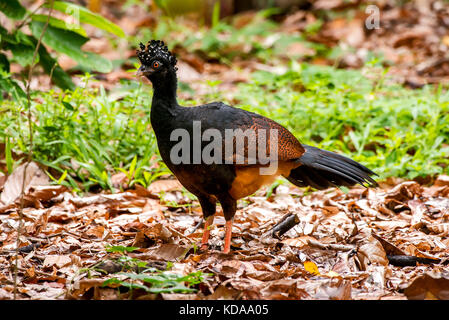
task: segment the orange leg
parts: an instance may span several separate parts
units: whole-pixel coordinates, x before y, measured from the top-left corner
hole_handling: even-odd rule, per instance
[[[203,235],[201,243],[201,249],[203,250],[207,250],[208,248],[208,242],[210,234],[210,228],[209,228],[212,224],[214,219],[214,215],[208,217],[205,223]]]
[[[232,232],[233,219],[229,219],[231,220],[226,221],[225,228],[225,232],[224,247],[223,252],[225,253],[229,253],[230,251],[231,242]]]

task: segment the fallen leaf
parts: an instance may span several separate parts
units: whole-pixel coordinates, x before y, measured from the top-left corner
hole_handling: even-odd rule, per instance
[[[0,200],[6,205],[14,203],[20,196],[22,192],[22,185],[23,187],[24,194],[28,193],[31,187],[47,185],[49,184],[49,178],[41,168],[34,161],[29,163],[25,163],[16,168],[13,172],[7,179],[3,187],[3,191],[0,196]],[[23,178],[25,173],[25,179]]]
[[[387,192],[385,199],[393,199],[397,201],[403,202],[404,201],[413,199],[415,196],[418,197],[422,194],[423,190],[423,189],[417,182],[413,181],[406,181],[394,187],[394,188]]]
[[[183,187],[182,186],[179,182],[178,180],[158,180],[151,183],[147,190],[153,193],[167,192],[172,191],[181,191]]]
[[[351,293],[352,287],[350,281],[343,280],[336,278],[335,279],[331,279],[324,283],[320,285],[314,298],[322,300],[324,299],[331,300],[351,300]]]
[[[379,264],[384,266],[388,265],[388,261],[385,250],[383,248],[382,244],[376,239],[372,235],[365,237],[361,240],[361,245],[359,245],[357,252],[357,256],[361,263],[362,270],[366,270],[369,264]]]
[[[168,261],[174,261],[184,257],[189,248],[175,244],[162,244],[155,248],[151,248],[143,254],[131,254],[129,255],[141,259],[148,259]]]
[[[55,266],[59,268],[69,265],[73,262],[69,255],[47,255],[43,263],[43,267],[48,268]]]
[[[427,273],[417,277],[404,289],[404,293],[408,299],[413,300],[426,300],[434,298],[442,300],[449,300],[449,279],[446,275],[440,274],[433,274]]]
[[[306,261],[305,260],[304,265],[305,270],[314,275],[320,275],[320,273],[317,266],[314,262],[310,261]]]
[[[449,223],[440,223],[438,224],[427,224],[425,225],[427,229],[428,229],[433,233],[437,234],[440,236],[447,236],[449,233]]]
[[[310,236],[309,236],[305,235],[307,236],[303,236],[296,238],[288,238],[281,241],[283,243],[287,245],[296,247],[301,248],[307,246],[309,240],[313,240],[316,241],[316,239]]]

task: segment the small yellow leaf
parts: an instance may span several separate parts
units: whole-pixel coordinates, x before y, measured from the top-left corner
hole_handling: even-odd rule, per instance
[[[318,268],[314,262],[309,261],[305,261],[304,264],[304,266],[305,270],[312,274],[316,275],[320,275]]]
[[[431,293],[433,292],[427,291],[425,296],[425,300],[440,300],[433,294]]]
[[[443,37],[442,40],[443,44],[448,45],[449,45],[449,36],[447,35]]]

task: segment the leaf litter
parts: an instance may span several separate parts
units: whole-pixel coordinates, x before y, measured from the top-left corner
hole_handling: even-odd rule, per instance
[[[78,195],[73,194],[64,187],[51,184],[34,163],[27,173],[23,213],[24,227],[19,240],[18,271],[18,291],[20,299],[116,299],[121,298],[154,299],[433,299],[446,299],[449,286],[447,262],[449,239],[449,176],[440,176],[430,185],[421,185],[415,181],[392,181],[376,189],[353,188],[346,193],[338,189],[313,192],[280,184],[269,195],[265,189],[240,202],[233,231],[232,252],[228,255],[221,253],[224,219],[219,208],[211,234],[210,251],[200,252],[197,247],[204,227],[195,228],[202,220],[201,210],[197,201],[188,196],[176,180],[159,180],[146,188],[136,185],[128,189],[126,176],[120,173],[111,178],[114,186],[125,186],[125,192]],[[435,21],[444,20],[447,6],[430,5],[424,1],[408,3],[400,8],[378,0],[377,4],[382,10],[382,28],[368,32],[362,28],[365,16],[352,19],[336,18],[325,21],[321,30],[306,40],[345,50],[345,45],[355,48],[354,54],[346,53],[340,61],[328,61],[317,56],[311,63],[335,64],[346,69],[360,67],[368,50],[382,53],[387,61],[392,61],[389,73],[398,81],[417,88],[427,83],[443,82],[447,79],[448,63],[444,53],[448,42],[446,25],[434,26]],[[19,166],[11,176],[0,175],[0,299],[11,299],[13,295],[13,269],[16,253],[19,201],[23,171]],[[136,286],[128,291],[118,282],[103,283],[114,278],[127,279],[123,272],[123,260],[127,260],[135,273],[141,271],[138,260],[161,272],[165,270],[184,276],[200,270],[207,275],[202,282],[194,285],[195,293],[150,293]],[[246,80],[250,71],[264,69],[277,73],[274,67],[253,61],[245,62],[244,71],[238,73],[222,65],[203,61],[197,55],[184,52],[181,78],[190,83],[200,80],[199,72],[212,79],[214,74],[226,73],[232,84]],[[301,32],[317,19],[314,12],[298,11],[285,19],[279,28],[284,32]],[[310,48],[296,44],[285,51],[305,57],[314,55]],[[314,2],[314,9],[334,9],[347,1],[322,1]],[[118,79],[131,77],[120,69],[101,84],[112,86]],[[274,228],[289,216],[293,222],[288,230],[273,235]],[[137,247],[124,254],[109,249]],[[274,39],[267,38],[263,45],[270,47]]]
[[[449,276],[447,264],[448,256],[449,176],[441,175],[430,185],[421,185],[415,181],[402,181],[396,185],[385,182],[375,189],[356,187],[344,192],[339,189],[315,191],[280,184],[269,193],[264,189],[240,202],[234,224],[231,255],[222,253],[224,219],[220,206],[211,233],[210,250],[201,252],[198,247],[203,229],[201,209],[197,201],[188,196],[176,180],[158,181],[146,188],[140,187],[111,194],[104,193],[79,196],[60,186],[34,185],[26,188],[23,212],[23,230],[19,240],[18,269],[18,293],[20,299],[117,299],[121,298],[152,299],[407,299],[447,299]],[[16,253],[19,202],[15,201],[0,209],[0,297],[10,300],[13,296],[13,269]],[[162,289],[140,281],[141,271],[149,269],[158,277],[178,276],[182,281],[196,272],[203,272],[199,280],[190,287],[182,284]],[[6,182],[2,193],[11,194],[16,177],[13,173]],[[282,234],[277,226],[289,224]],[[31,178],[37,171],[29,170]]]

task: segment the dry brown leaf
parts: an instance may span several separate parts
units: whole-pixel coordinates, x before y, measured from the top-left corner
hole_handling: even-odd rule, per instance
[[[98,226],[92,226],[83,234],[89,238],[99,238],[99,239],[103,237],[105,231],[105,227],[100,225],[96,225]]]
[[[286,244],[287,245],[296,247],[301,248],[307,246],[308,246],[308,241],[311,240],[315,241],[317,240],[313,237],[305,235],[297,238],[288,238],[283,240],[282,243]]]
[[[401,202],[413,199],[415,196],[418,197],[422,195],[423,189],[417,182],[413,181],[407,181],[395,186],[392,190],[388,191],[385,198],[388,199],[393,199]]]
[[[388,260],[384,249],[381,243],[376,239],[370,235],[365,237],[361,240],[361,244],[358,248],[357,252],[357,256],[362,265],[361,264],[362,270],[366,270],[369,264],[379,264],[384,266],[388,265]]]
[[[395,49],[396,48],[403,46],[414,46],[419,41],[423,41],[423,39],[433,32],[432,31],[432,30],[426,26],[422,26],[419,25],[415,27],[414,26],[413,30],[406,31],[396,35],[395,36],[392,40],[392,45]]]
[[[169,293],[162,293],[161,296],[163,300],[194,300],[198,297],[197,296],[196,294],[187,294]]]
[[[314,297],[315,299],[326,300],[351,300],[351,292],[352,290],[351,281],[340,279],[332,279],[322,284],[317,291],[316,295]]]
[[[184,61],[178,61],[178,78],[180,81],[189,83],[201,79],[201,74],[194,68],[187,63],[183,62]]]
[[[402,220],[398,220],[400,221],[376,221],[372,222],[372,225],[382,230],[391,230],[403,228],[409,226],[410,224],[409,222]]]
[[[138,184],[136,184],[134,185],[135,189],[134,190],[130,190],[130,192],[134,193],[138,196],[142,197],[146,197],[154,199],[159,199],[159,197],[153,193],[151,192],[146,188]]]
[[[56,267],[61,268],[71,264],[72,260],[69,255],[47,255],[43,263],[43,267],[48,268],[55,266]]]
[[[294,299],[294,300],[307,298],[310,295],[303,289],[298,287],[298,280],[292,279],[280,279],[278,280],[270,281],[265,284],[260,291],[260,294],[266,299],[274,300],[285,299]]]
[[[172,191],[181,191],[183,187],[182,186],[179,182],[178,180],[158,180],[154,182],[148,187],[149,191],[153,193],[167,192]]]
[[[3,204],[8,205],[13,203],[18,199],[22,192],[22,185],[24,188],[24,194],[28,193],[31,187],[36,186],[41,186],[49,184],[49,178],[41,168],[34,161],[29,163],[25,163],[16,168],[13,172],[7,179],[4,185],[3,190],[0,196],[0,200]],[[26,172],[25,181],[24,179],[25,168],[26,168]]]
[[[440,223],[438,224],[427,224],[425,225],[427,229],[428,229],[433,233],[437,234],[441,236],[447,236],[449,233],[449,223]]]
[[[404,289],[404,293],[408,299],[413,300],[433,300],[437,299],[444,300],[449,300],[449,279],[447,275],[439,274],[431,274],[427,273],[417,277]]]
[[[130,256],[135,257],[141,259],[148,259],[168,261],[174,261],[180,259],[185,256],[189,248],[176,244],[162,244],[155,248],[151,248],[143,254],[130,254]]]
[[[303,43],[299,42],[294,42],[287,47],[286,52],[285,54],[290,57],[305,56],[312,56],[315,54],[315,50],[304,45]]]
[[[438,176],[434,183],[434,185],[438,187],[445,186],[449,186],[449,175],[442,175]]]
[[[409,200],[408,203],[407,203],[411,210],[412,216],[411,222],[410,223],[412,227],[419,223],[420,223],[424,216],[424,213],[428,212],[427,208],[421,200]]]
[[[233,300],[237,298],[241,293],[241,291],[221,285],[219,285],[215,290],[213,294],[207,296],[206,299],[209,300]]]
[[[116,188],[121,188],[122,186],[125,190],[126,189],[129,183],[129,179],[126,173],[122,172],[119,172],[111,176],[111,178],[110,178],[112,186]]]
[[[45,202],[50,200],[54,198],[68,190],[68,188],[62,185],[58,185],[56,186],[30,186],[28,192],[24,197],[25,201],[31,203],[33,203],[37,201],[41,202]]]
[[[69,296],[72,298],[76,299],[80,299],[89,289],[94,288],[94,296],[97,291],[98,287],[102,286],[105,280],[106,279],[100,279],[91,278],[87,279],[83,279],[74,283],[73,289],[69,292]],[[120,286],[117,284],[110,284],[109,287]],[[97,297],[98,297],[98,293],[97,293]]]
[[[382,245],[387,255],[406,255],[406,253],[402,250],[390,242],[373,233],[372,232],[372,236],[378,240]]]
[[[168,242],[172,242],[172,238],[173,236],[172,232],[160,223],[154,223],[149,226],[143,225],[137,233],[132,246],[144,248],[155,245],[159,240],[166,243]]]

